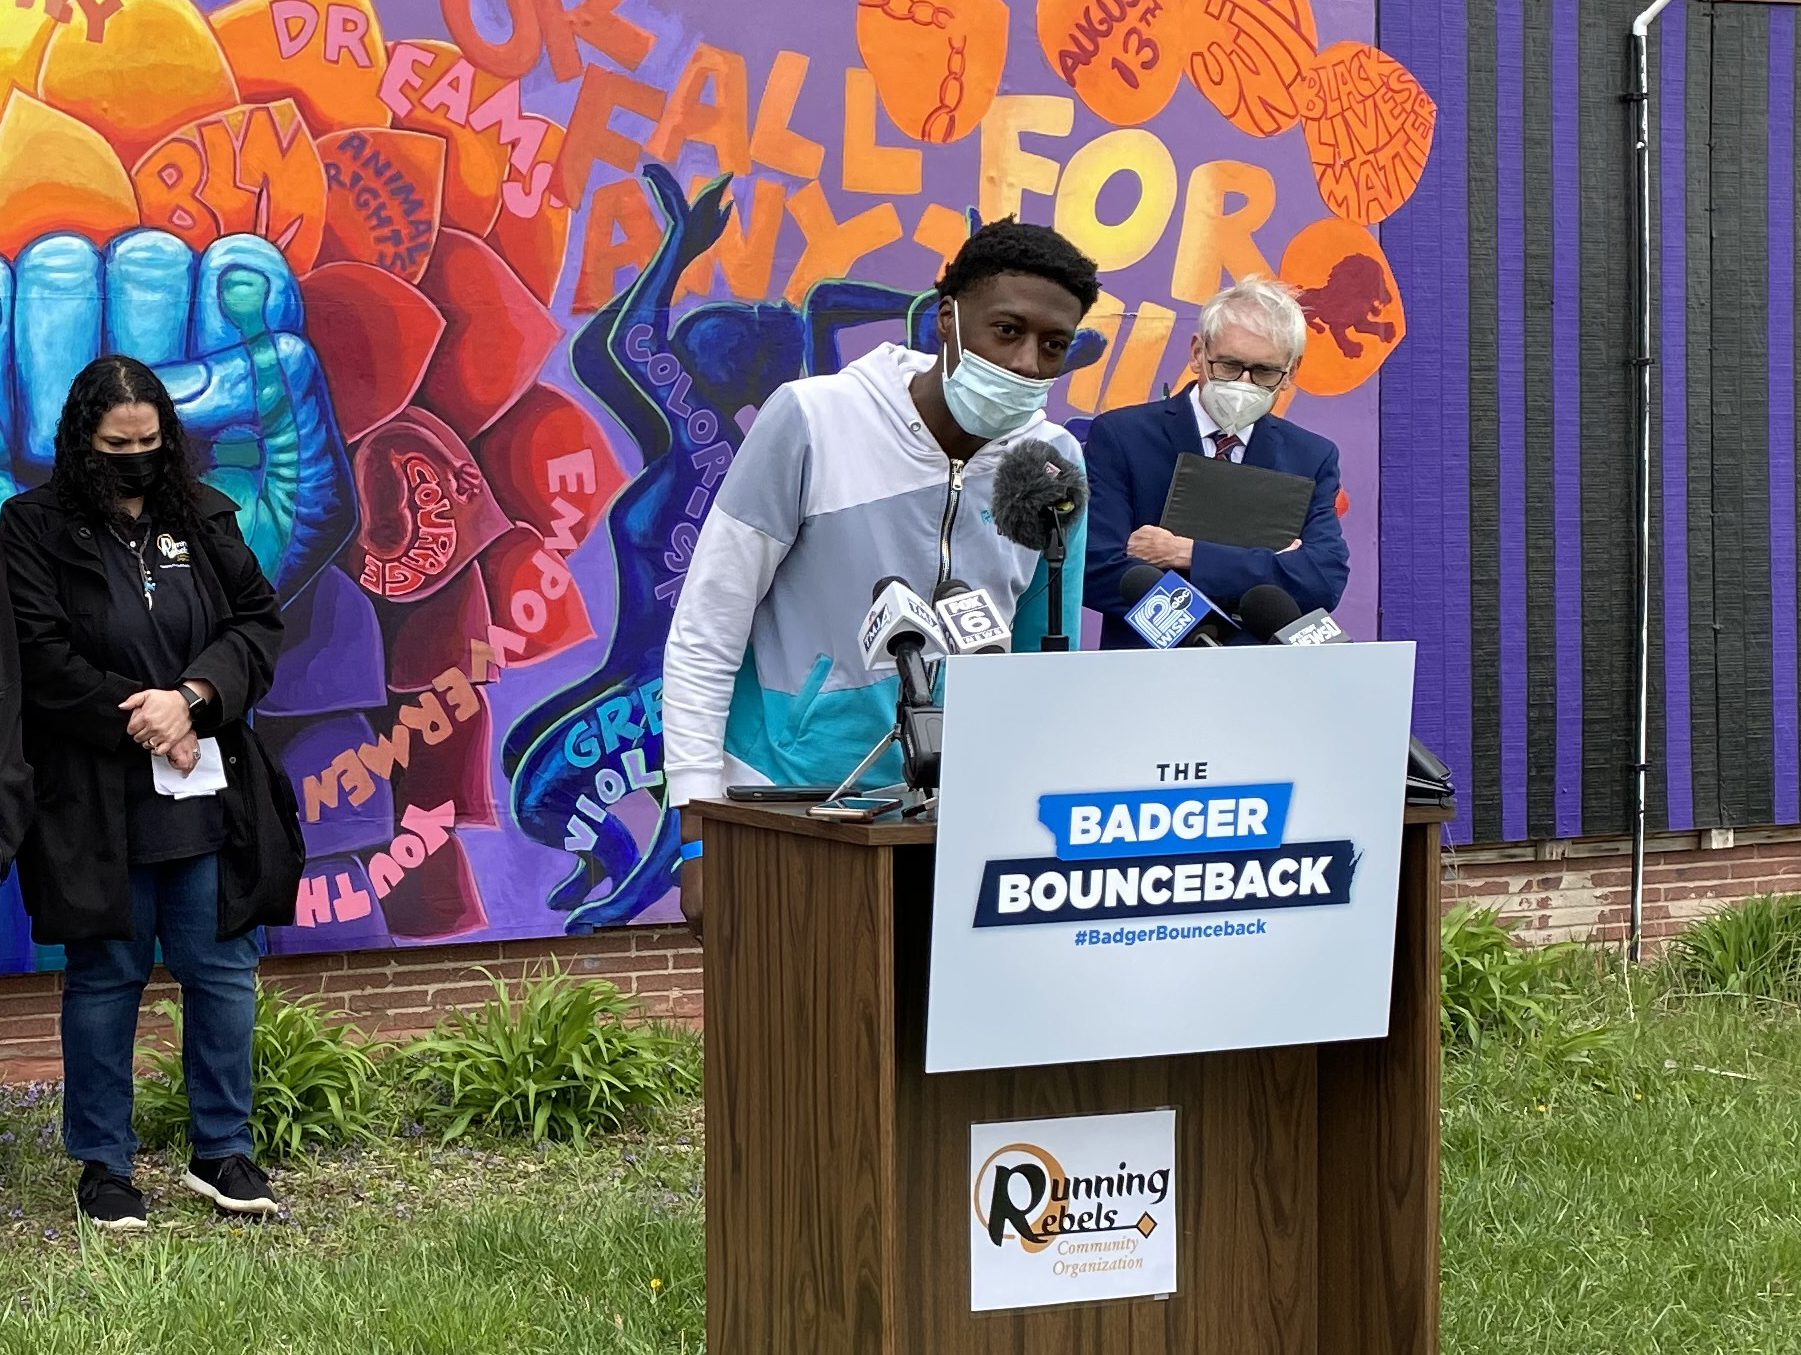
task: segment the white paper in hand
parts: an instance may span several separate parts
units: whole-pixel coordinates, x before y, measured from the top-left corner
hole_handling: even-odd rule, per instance
[[[199,740],[200,762],[186,777],[163,756],[152,756],[154,786],[157,793],[177,799],[182,799],[213,795],[224,789],[227,783],[223,758],[215,738]]]

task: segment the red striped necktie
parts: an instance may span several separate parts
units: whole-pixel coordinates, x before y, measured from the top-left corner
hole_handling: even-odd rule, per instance
[[[1243,445],[1240,439],[1234,434],[1217,430],[1212,436],[1215,446],[1211,455],[1216,459],[1235,460],[1233,453]]]

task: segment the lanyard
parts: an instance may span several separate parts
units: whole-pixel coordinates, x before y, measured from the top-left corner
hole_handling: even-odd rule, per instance
[[[132,552],[137,563],[145,602],[147,610],[154,610],[154,594],[158,586],[146,564],[145,553],[148,543],[148,532],[145,531],[143,540],[138,542],[128,542],[109,524],[108,530],[121,545]]]

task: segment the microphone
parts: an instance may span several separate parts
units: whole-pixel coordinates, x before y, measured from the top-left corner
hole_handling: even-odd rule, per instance
[[[1274,585],[1259,585],[1246,592],[1239,605],[1240,621],[1245,631],[1268,643],[1297,646],[1353,642],[1323,608],[1302,615],[1299,605],[1286,591]],[[1448,802],[1454,793],[1449,767],[1415,737],[1410,735],[1407,789],[1409,802]]]
[[[1315,609],[1277,632],[1275,638],[1281,643],[1289,645],[1307,645],[1351,642],[1350,638],[1325,609]]]
[[[1173,571],[1165,572],[1145,563],[1128,568],[1121,580],[1121,599],[1128,609],[1125,620],[1151,648],[1164,649],[1199,646],[1220,647],[1214,632],[1218,627],[1216,620],[1225,621],[1223,612],[1189,582]]]
[[[1240,618],[1246,631],[1265,641],[1294,646],[1353,642],[1327,611],[1321,608],[1302,614],[1297,603],[1285,591],[1274,585],[1259,585],[1248,592],[1240,602]]]
[[[1238,621],[1243,630],[1264,643],[1287,643],[1278,637],[1277,633],[1303,619],[1301,610],[1291,595],[1277,585],[1254,586],[1244,594],[1238,604]]]
[[[1066,526],[1084,511],[1088,500],[1088,485],[1080,469],[1043,441],[1028,438],[1009,450],[1002,458],[994,476],[991,507],[997,532],[1007,539],[1038,553],[1049,551]]]
[[[942,710],[935,704],[926,660],[945,657],[946,651],[935,614],[899,576],[888,576],[874,587],[872,605],[861,630],[860,649],[865,666],[872,671],[898,670],[900,685],[895,732],[901,747],[905,782],[915,789],[936,789],[942,752]]]
[[[1084,512],[1088,501],[1088,485],[1080,469],[1043,441],[1028,438],[1006,452],[996,470],[991,495],[991,509],[998,534],[1042,555],[1048,568],[1048,623],[1039,648],[1044,652],[1068,652],[1071,643],[1063,628],[1063,571],[1067,553],[1067,526]]]
[[[986,589],[972,589],[961,580],[947,579],[933,593],[933,607],[942,630],[946,646],[952,654],[985,654],[1010,652],[1011,632]]]
[[[865,619],[860,636],[860,650],[864,664],[872,673],[896,669],[901,677],[903,705],[931,706],[931,684],[925,665],[927,660],[943,658],[946,652],[935,614],[899,576],[888,576],[875,585],[871,607]]]

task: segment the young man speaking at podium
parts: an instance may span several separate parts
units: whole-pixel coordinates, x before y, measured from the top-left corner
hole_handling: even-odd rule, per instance
[[[1287,286],[1248,278],[1205,303],[1190,353],[1196,381],[1165,401],[1107,412],[1093,421],[1086,448],[1091,493],[1086,582],[1088,605],[1103,614],[1101,648],[1143,648],[1147,644],[1124,620],[1132,605],[1121,597],[1126,572],[1140,562],[1183,575],[1214,603],[1229,610],[1253,587],[1279,586],[1303,611],[1335,609],[1348,581],[1348,550],[1338,522],[1339,454],[1333,443],[1271,413],[1278,397],[1291,386],[1306,343],[1306,317]],[[1230,464],[1190,466],[1190,504],[1227,532],[1247,526],[1245,519],[1281,521],[1282,530],[1258,545],[1178,534],[1166,525],[1184,484],[1177,483],[1185,456]],[[1223,505],[1227,492],[1238,496],[1234,507]]]
[[[895,725],[897,678],[871,675],[857,645],[874,584],[896,575],[924,594],[953,577],[988,592],[1011,621],[1016,648],[1034,648],[1048,626],[1048,571],[1039,554],[998,535],[990,516],[995,473],[1007,451],[1033,440],[1080,466],[1081,448],[1043,412],[1083,318],[1099,294],[1096,266],[1055,231],[1006,218],[972,234],[937,284],[937,358],[889,342],[833,375],[790,381],[765,401],[734,460],[701,532],[674,615],[664,663],[663,738],[670,804],[720,797],[731,784],[834,785],[846,778]],[[683,823],[682,908],[698,935],[701,905],[698,828]],[[1063,590],[1062,633],[1078,634],[1082,594],[1079,565]],[[892,750],[870,773],[873,785],[899,781],[899,752]],[[1079,521],[1068,536],[1069,557],[1081,561],[1086,527]]]

